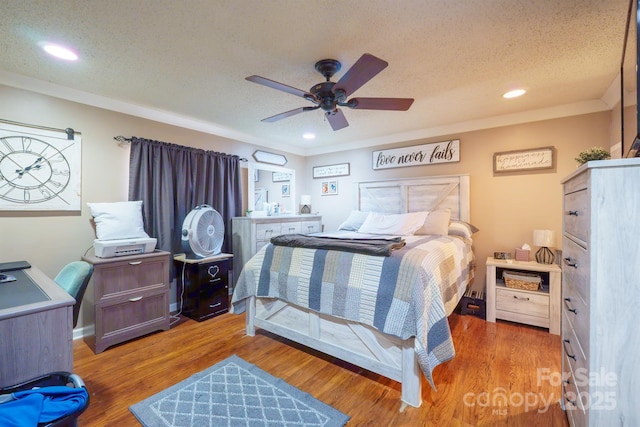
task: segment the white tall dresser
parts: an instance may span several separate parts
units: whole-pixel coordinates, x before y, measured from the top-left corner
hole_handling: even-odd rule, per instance
[[[571,426],[640,426],[640,329],[636,309],[640,300],[640,159],[620,159],[587,162],[562,181],[564,191],[562,261],[563,278],[562,283],[562,325],[563,403]]]

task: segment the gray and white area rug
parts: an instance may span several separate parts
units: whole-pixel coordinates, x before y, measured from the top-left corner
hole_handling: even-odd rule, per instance
[[[214,426],[279,426],[344,426],[350,417],[307,394],[234,355],[201,372],[196,374],[177,384],[130,407],[131,411],[144,427],[173,426],[177,427]]]

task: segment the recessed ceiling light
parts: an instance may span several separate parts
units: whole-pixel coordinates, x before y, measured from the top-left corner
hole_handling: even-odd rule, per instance
[[[502,94],[503,98],[508,99],[515,98],[524,95],[526,92],[526,90],[524,89],[515,89]]]
[[[43,43],[42,47],[45,51],[51,55],[64,60],[74,61],[78,59],[78,55],[71,50],[65,47],[58,45],[50,43]]]
[[[315,139],[316,135],[312,133],[305,133],[304,135],[303,133],[303,138],[307,140],[310,140]]]

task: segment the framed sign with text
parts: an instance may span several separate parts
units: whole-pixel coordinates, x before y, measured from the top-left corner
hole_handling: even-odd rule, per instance
[[[426,165],[441,163],[456,162],[460,161],[460,140],[451,140],[421,145],[383,150],[373,152],[373,163],[372,165],[374,170],[403,167]]]
[[[545,147],[521,150],[508,151],[504,152],[496,152],[493,156],[493,167],[494,173],[498,173],[553,169],[555,166],[555,147]]]
[[[313,167],[313,179],[329,177],[346,176],[350,175],[350,163],[342,163],[344,164],[339,164],[323,166],[319,166]]]

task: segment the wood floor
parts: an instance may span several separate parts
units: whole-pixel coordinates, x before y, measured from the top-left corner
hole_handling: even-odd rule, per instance
[[[200,323],[184,318],[168,331],[155,333],[108,349],[96,356],[82,340],[74,341],[74,371],[82,377],[90,394],[90,406],[79,418],[79,426],[139,426],[128,407],[234,354],[313,396],[350,416],[349,426],[568,426],[566,418],[559,404],[561,388],[559,382],[561,341],[559,336],[551,335],[545,330],[507,322],[489,323],[475,317],[452,314],[449,319],[457,354],[454,359],[436,368],[433,376],[439,390],[435,391],[423,380],[423,405],[419,408],[409,407],[400,414],[400,388],[398,383],[360,369],[259,330],[255,337],[244,336],[244,315],[226,314]]]

